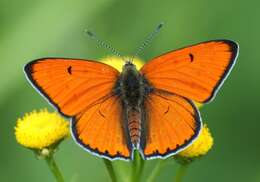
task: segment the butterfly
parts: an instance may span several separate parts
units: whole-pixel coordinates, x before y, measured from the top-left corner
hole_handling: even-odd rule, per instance
[[[218,90],[230,72],[237,58],[239,48],[237,43],[229,40],[212,40],[169,52],[152,59],[139,70],[130,60],[126,61],[121,72],[109,65],[91,60],[60,58],[43,58],[29,62],[24,68],[25,74],[32,85],[64,116],[71,118],[71,129],[72,135],[76,142],[87,151],[95,155],[112,160],[116,159],[129,160],[133,159],[133,150],[138,150],[144,159],[163,158],[176,154],[191,144],[197,137],[202,127],[202,123],[199,111],[193,102],[206,103],[212,101]]]

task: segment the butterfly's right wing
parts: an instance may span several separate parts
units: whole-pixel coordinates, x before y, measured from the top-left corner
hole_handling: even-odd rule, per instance
[[[145,103],[145,107],[147,115],[145,123],[146,125],[146,138],[145,145],[141,148],[145,159],[161,158],[165,158],[175,154],[182,150],[186,147],[191,144],[198,135],[200,131],[201,127],[201,121],[199,113],[192,101],[180,96],[162,91],[155,90],[146,97]]]
[[[228,75],[234,64],[238,55],[239,48],[237,43],[229,40],[214,40],[212,41],[204,42],[191,46],[166,53],[153,59],[143,66],[140,71],[153,87],[185,97],[200,103],[206,103],[212,100]]]

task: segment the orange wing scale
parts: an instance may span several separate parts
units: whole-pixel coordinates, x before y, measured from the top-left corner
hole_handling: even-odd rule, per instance
[[[105,157],[109,156],[109,159],[116,159],[121,158],[126,159],[130,159],[132,152],[127,142],[125,137],[123,124],[121,116],[122,116],[122,109],[121,104],[117,96],[112,96],[101,103],[95,105],[76,116],[73,120],[72,126],[72,130],[74,137],[79,144],[90,151],[102,156]]]
[[[26,65],[25,70],[29,79],[46,98],[62,113],[67,116],[73,116],[90,106],[101,100],[112,92],[116,80],[117,80],[119,73],[117,70],[110,66],[100,63],[92,61],[80,60],[48,58],[34,61]]]
[[[155,58],[143,66],[141,70],[142,73],[155,88],[163,90],[180,95],[198,102],[204,103],[210,101],[213,97],[234,63],[237,56],[238,49],[238,45],[232,41],[224,40],[212,41],[201,43],[196,45],[170,52]]]
[[[189,145],[198,134],[201,127],[201,123],[199,113],[196,108],[192,102],[180,96],[161,92],[157,92],[150,94],[145,103],[145,107],[148,114],[147,123],[147,129],[146,144],[143,150],[143,153],[146,159],[155,158],[164,158],[174,154]]]

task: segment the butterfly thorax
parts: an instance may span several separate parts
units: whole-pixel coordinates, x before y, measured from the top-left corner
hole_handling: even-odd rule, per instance
[[[133,64],[129,62],[124,65],[122,73],[121,73],[119,82],[120,92],[124,114],[124,124],[127,137],[131,141],[131,145],[135,147],[135,148],[139,148],[141,139],[141,136],[143,132],[142,121],[144,118],[144,111],[143,104],[145,96],[145,88],[144,79],[143,77],[136,68],[134,64]]]
[[[121,74],[120,88],[124,102],[128,105],[134,107],[139,107],[143,99],[142,97],[143,95],[143,86],[141,76],[137,69],[136,69],[135,65],[129,62],[124,65],[123,70]]]

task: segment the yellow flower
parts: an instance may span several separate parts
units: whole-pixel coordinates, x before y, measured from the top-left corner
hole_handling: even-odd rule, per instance
[[[125,60],[133,59],[130,57],[123,57],[123,58],[116,56],[110,56],[106,57],[100,60],[104,63],[110,65],[117,69],[117,70],[121,72],[122,70],[123,65],[125,64]],[[137,70],[138,70],[143,66],[144,62],[141,60],[137,58],[135,58],[134,57],[133,62],[136,66]]]
[[[57,144],[69,134],[68,122],[56,112],[51,112],[53,113],[48,112],[47,109],[43,109],[38,112],[34,111],[30,113],[26,113],[24,117],[17,120],[17,124],[15,128],[15,134],[17,142],[22,145],[28,148],[35,149],[41,149],[49,147],[54,144]]]
[[[192,144],[184,150],[179,153],[178,152],[178,156],[188,158],[193,158],[205,155],[212,147],[213,145],[213,138],[206,124],[205,123],[197,139],[196,138],[193,144]]]

